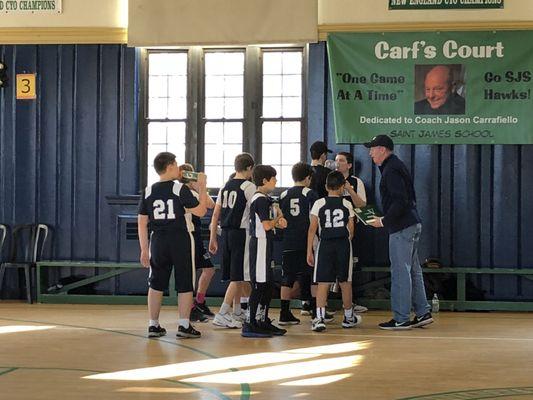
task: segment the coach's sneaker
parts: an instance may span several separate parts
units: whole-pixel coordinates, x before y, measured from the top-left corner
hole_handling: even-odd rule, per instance
[[[191,310],[190,317],[190,321],[195,322],[206,322],[208,321],[208,317],[201,312],[195,305]]]
[[[312,331],[317,332],[322,332],[326,330],[326,326],[325,322],[323,318],[315,318],[312,322],[312,328],[311,326]]]
[[[269,320],[271,319],[267,317],[265,321],[258,321],[258,325],[265,330],[271,333],[272,335],[277,336],[282,336],[286,334],[287,330],[285,329],[280,328],[272,324],[272,320]]]
[[[283,326],[288,325],[296,325],[300,324],[301,320],[297,318],[289,311],[286,313],[280,313],[279,324]]]
[[[196,302],[195,300],[195,307],[203,314],[209,317],[214,317],[215,314],[210,310],[205,301],[202,303]]]
[[[354,327],[358,325],[362,322],[362,317],[354,313],[351,318],[349,318],[345,316],[344,317],[342,324],[342,327],[345,328],[350,328]]]
[[[148,331],[148,337],[161,337],[166,335],[166,330],[160,326],[149,326]]]
[[[194,328],[191,323],[188,328],[186,328],[180,325],[177,332],[176,337],[179,338],[199,338],[201,337],[201,333],[195,329]]]
[[[364,306],[360,305],[354,303],[352,306],[354,312],[359,313],[364,313],[368,311],[368,308]]]
[[[242,325],[241,322],[235,320],[230,313],[223,314],[217,313],[214,318],[213,320],[213,324],[220,327],[223,327],[231,329],[236,329],[241,328]]]
[[[412,326],[410,321],[406,321],[401,323],[396,321],[392,318],[391,320],[387,322],[381,323],[378,325],[380,329],[389,330],[407,330],[411,329]]]
[[[411,327],[416,328],[422,327],[426,325],[428,325],[434,322],[434,321],[430,312],[427,313],[420,317],[415,317],[411,322]]]
[[[263,328],[256,323],[252,323],[244,322],[242,326],[242,329],[241,336],[245,337],[254,338],[267,338],[272,337],[272,333]]]

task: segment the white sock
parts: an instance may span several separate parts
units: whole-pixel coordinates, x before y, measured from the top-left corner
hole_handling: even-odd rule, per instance
[[[241,306],[239,302],[235,302],[234,304],[233,311],[235,315],[240,315],[242,311]]]
[[[347,309],[344,309],[344,313],[345,317],[350,319],[353,318],[353,310],[351,307]]]
[[[190,323],[189,320],[190,319],[178,319],[178,329],[181,326],[185,328],[185,329],[189,328]]]
[[[325,307],[318,307],[316,308],[317,318],[320,318],[318,319],[326,317],[325,316]]]
[[[240,303],[247,304],[249,301],[249,297],[240,297]]]
[[[153,326],[158,327],[159,325],[159,321],[157,320],[151,320],[150,318],[149,322],[149,326]]]
[[[223,315],[224,315],[230,312],[231,308],[231,306],[225,303],[223,303],[219,311],[220,314]]]

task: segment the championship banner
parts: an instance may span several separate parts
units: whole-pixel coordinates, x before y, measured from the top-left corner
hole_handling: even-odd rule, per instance
[[[328,52],[335,127],[337,143],[364,143],[378,134],[389,134],[396,143],[415,144],[533,144],[533,101],[532,96],[533,80],[533,31],[517,31],[495,32],[481,32],[354,33],[329,33],[328,38]]]
[[[485,9],[504,8],[504,0],[389,0],[389,10],[416,10],[439,9]]]

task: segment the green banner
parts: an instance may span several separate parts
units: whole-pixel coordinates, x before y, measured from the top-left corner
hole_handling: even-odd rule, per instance
[[[485,9],[504,8],[504,0],[389,0],[389,10],[413,10],[436,9]]]
[[[363,143],[377,134],[389,134],[397,143],[456,144],[533,144],[533,31],[492,32],[351,33],[328,34],[328,52],[335,126],[337,143]]]

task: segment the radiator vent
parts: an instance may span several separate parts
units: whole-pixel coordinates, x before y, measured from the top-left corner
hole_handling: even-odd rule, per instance
[[[137,241],[138,239],[138,226],[137,222],[126,222],[126,240],[133,240]]]

